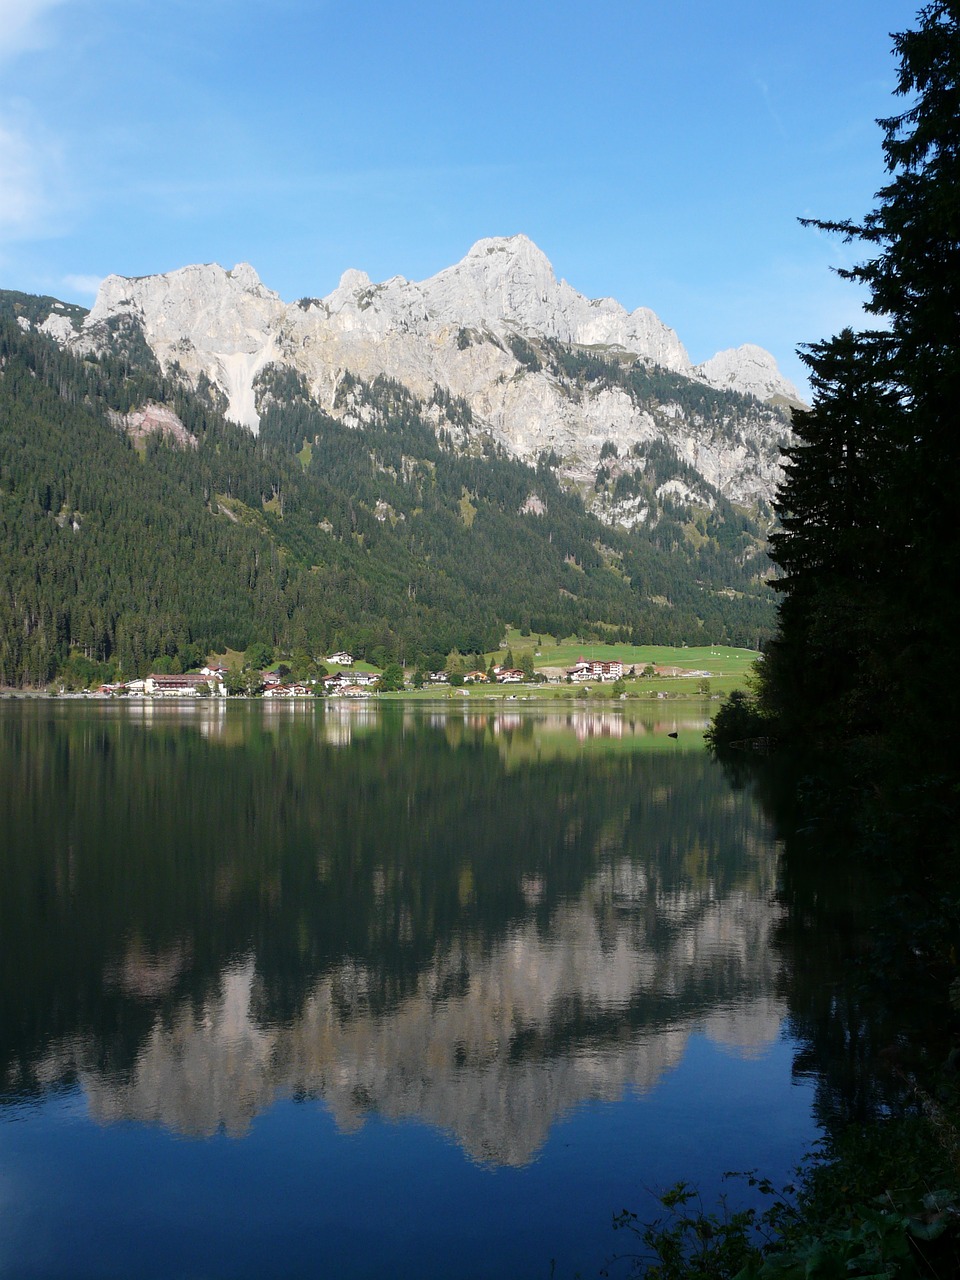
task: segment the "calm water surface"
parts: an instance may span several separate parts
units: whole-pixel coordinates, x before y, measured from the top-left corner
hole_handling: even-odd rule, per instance
[[[708,708],[478,712],[475,707],[193,704],[178,706],[4,702],[0,717],[0,1277],[544,1277],[594,1276],[622,1241],[611,1232],[611,1215],[623,1207],[651,1213],[650,1193],[684,1177],[714,1196],[724,1170],[754,1168],[785,1179],[814,1135],[811,1083],[793,1073],[776,894],[778,847],[750,788],[736,789],[700,745]]]

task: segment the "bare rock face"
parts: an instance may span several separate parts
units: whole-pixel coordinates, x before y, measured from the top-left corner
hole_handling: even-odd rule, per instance
[[[51,336],[63,346],[75,336],[75,330],[73,325],[67,316],[53,312],[47,318],[39,327],[40,331]],[[29,323],[25,326],[29,329]]]
[[[755,346],[724,352],[695,369],[677,335],[647,308],[629,312],[612,298],[589,300],[556,275],[546,256],[525,236],[479,240],[460,262],[419,283],[398,276],[378,284],[361,271],[348,270],[328,297],[286,304],[244,263],[228,271],[215,264],[188,267],[163,275],[138,278],[107,277],[79,335],[62,339],[85,350],[107,347],[118,323],[136,324],[166,372],[175,366],[194,383],[204,374],[228,398],[227,416],[257,432],[256,377],[271,363],[300,373],[322,410],[343,417],[337,391],[345,372],[368,382],[382,374],[405,385],[414,395],[427,400],[438,386],[468,403],[475,425],[515,456],[531,461],[547,450],[560,456],[562,472],[574,483],[588,483],[596,474],[602,448],[612,443],[621,455],[651,439],[664,439],[713,486],[735,501],[769,500],[779,476],[779,443],[787,429],[783,417],[772,408],[737,433],[718,433],[683,405],[660,405],[657,419],[617,382],[572,382],[545,358],[552,342],[618,362],[665,370],[691,382],[744,393],[772,403],[799,403],[798,391],[780,375],[772,355]]]
[[[676,335],[646,308],[630,313],[612,299],[588,300],[564,281],[557,281],[549,260],[526,236],[484,239],[476,243],[462,261],[419,284],[395,277],[381,285],[372,284],[364,272],[346,271],[337,289],[320,304],[334,328],[384,337],[394,332],[440,337],[449,329],[470,330],[502,336],[511,333],[550,338],[569,344],[617,346],[678,372],[690,373],[690,359]]]
[[[803,402],[796,387],[781,375],[772,355],[764,349],[752,344],[745,344],[737,348],[723,351],[696,367],[696,372],[707,382],[716,387],[750,394],[763,401],[780,397],[801,407]]]
[[[263,286],[253,268],[242,263],[229,272],[215,264],[191,266],[163,275],[129,279],[113,275],[104,280],[83,329],[91,346],[102,344],[107,323],[112,317],[128,315],[140,323],[146,340],[165,370],[176,362],[194,379],[202,372],[228,396],[228,417],[255,429],[258,422],[252,388],[257,373],[278,354],[273,337],[287,309],[278,295]]]
[[[122,415],[111,410],[108,414],[116,426],[138,444],[153,434],[159,434],[166,439],[171,440],[182,448],[197,448],[197,438],[191,435],[177,415],[165,406],[149,402],[141,407]]]

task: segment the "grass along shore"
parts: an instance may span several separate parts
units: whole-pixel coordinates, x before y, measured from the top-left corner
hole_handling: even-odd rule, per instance
[[[492,665],[523,665],[542,680],[522,683],[492,684],[485,682],[455,686],[427,681],[420,690],[411,687],[415,669],[410,663],[403,668],[407,686],[402,692],[377,695],[390,698],[445,699],[452,697],[485,700],[517,699],[542,701],[681,698],[720,699],[745,686],[751,670],[759,656],[755,651],[727,646],[672,647],[581,642],[574,636],[559,642],[509,630],[500,649],[471,658],[482,661],[484,671]],[[565,672],[580,659],[622,662],[625,677],[616,682],[566,683]],[[237,673],[245,668],[246,654],[235,649],[208,655],[207,661]],[[312,670],[320,668],[329,673],[378,672],[376,665],[360,659],[346,668],[320,658]],[[64,691],[59,677],[46,688],[0,688],[0,696],[33,696],[56,695]],[[67,681],[65,691],[94,692],[105,676],[97,675],[89,685]],[[292,655],[277,655],[273,662],[293,665]],[[457,666],[448,659],[448,668],[453,671]],[[464,657],[459,669],[468,670]]]
[[[545,675],[549,683],[494,684],[482,683],[459,686],[426,683],[422,689],[405,688],[402,692],[378,695],[390,698],[500,700],[505,698],[543,701],[584,700],[683,698],[720,698],[744,687],[750,672],[759,656],[755,651],[727,646],[673,647],[581,642],[572,637],[558,643],[509,630],[500,649],[483,655],[484,670],[492,664],[503,664],[510,653],[515,663],[521,663],[523,655],[530,655],[535,673]],[[562,675],[582,657],[588,660],[621,661],[626,674],[635,669],[636,676],[625,675],[619,683],[592,681],[585,684],[567,684]],[[351,669],[324,663],[331,673],[343,670],[373,671],[377,669],[367,662],[357,661]],[[243,654],[213,655],[225,665],[238,665]],[[414,667],[409,665],[404,668],[408,686],[414,675]],[[652,667],[655,674],[639,674]]]

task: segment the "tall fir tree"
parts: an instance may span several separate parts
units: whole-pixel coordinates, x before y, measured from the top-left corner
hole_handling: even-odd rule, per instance
[[[842,335],[807,352],[815,391],[813,410],[798,421],[799,445],[791,451],[778,505],[784,529],[775,541],[774,557],[784,572],[779,631],[765,679],[765,694],[788,728],[821,734],[833,727],[842,737],[868,729],[938,738],[951,721],[959,699],[944,659],[954,647],[960,624],[955,486],[960,454],[957,414],[960,392],[957,328],[960,303],[960,2],[939,0],[920,9],[917,28],[893,37],[900,63],[897,92],[912,101],[905,112],[880,121],[889,182],[877,194],[878,205],[860,222],[811,222],[876,250],[865,262],[839,273],[868,287],[867,309],[886,325],[874,332]]]
[[[883,515],[886,438],[898,399],[884,384],[885,336],[854,333],[849,328],[833,339],[812,347],[807,355],[816,407],[795,417],[796,443],[786,451],[784,477],[775,506],[782,527],[771,538],[773,555],[783,574],[774,584],[782,596],[779,633],[767,654],[767,688],[784,729],[814,730],[818,736],[842,724],[844,732],[873,729],[885,697],[875,652],[878,638],[889,632],[881,571],[891,552]]]

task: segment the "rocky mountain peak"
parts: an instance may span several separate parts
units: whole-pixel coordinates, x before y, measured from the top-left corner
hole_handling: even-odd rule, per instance
[[[499,259],[524,260],[529,263],[534,263],[543,268],[553,277],[553,268],[543,251],[528,237],[520,232],[511,236],[482,238],[472,246],[462,260],[462,264],[475,259],[489,265],[491,259]]]
[[[257,272],[249,263],[244,262],[235,265],[233,269],[226,273],[228,277],[246,291],[254,292],[262,291],[264,287]]]
[[[368,274],[364,271],[353,268],[349,268],[342,273],[337,291],[349,292],[369,287],[372,283]]]
[[[638,361],[690,380],[780,403],[799,402],[799,392],[781,376],[772,355],[753,344],[722,353],[694,369],[680,338],[647,307],[629,311],[613,298],[589,299],[556,275],[547,255],[524,234],[479,239],[460,261],[419,283],[397,276],[377,284],[362,270],[347,269],[330,295],[287,305],[263,283],[252,266],[241,262],[229,270],[209,263],[142,278],[107,277],[78,337],[65,333],[62,341],[95,350],[112,342],[111,318],[138,325],[164,370],[175,364],[194,383],[202,373],[227,395],[229,418],[258,431],[257,378],[271,363],[295,369],[325,412],[338,414],[337,390],[345,370],[366,383],[382,375],[404,384],[414,395],[428,402],[438,386],[467,405],[474,423],[514,456],[529,459],[554,451],[574,482],[591,484],[601,460],[601,449],[611,442],[624,454],[665,429],[614,375],[566,386],[560,368],[549,369],[544,342],[557,342],[624,368]],[[679,456],[697,468],[711,486],[740,502],[771,495],[779,469],[778,446],[784,420],[767,410],[756,462],[745,441],[721,444],[702,423],[686,422],[679,394],[669,435]],[[533,344],[528,357],[517,356],[517,337]]]
[[[285,306],[277,294],[263,285],[253,267],[242,262],[229,271],[215,263],[186,266],[167,273],[141,277],[108,276],[101,283],[95,303],[85,322],[85,328],[92,329],[110,316],[123,313],[139,315],[148,341],[176,328],[180,335],[196,327],[199,319],[205,327],[212,318],[217,320],[217,328],[232,327],[234,314],[243,314],[247,319],[260,318]]]
[[[447,322],[502,332],[508,329],[520,329],[528,332],[547,333],[560,304],[558,283],[547,256],[524,235],[483,239],[474,244],[462,260],[424,282],[422,288],[429,312]]]
[[[762,401],[779,398],[801,406],[803,401],[798,389],[782,375],[771,353],[754,344],[744,344],[737,348],[725,350],[696,367],[695,372],[706,381],[716,387],[753,395]]]
[[[476,242],[450,271],[465,270],[477,271],[493,284],[505,279],[524,280],[533,287],[556,288],[557,278],[546,254],[527,236],[493,236]]]
[[[142,327],[144,338],[165,369],[176,362],[194,378],[203,372],[228,395],[230,418],[255,429],[258,423],[252,386],[256,373],[278,354],[273,336],[287,309],[278,294],[263,285],[253,267],[243,262],[229,271],[213,263],[189,266],[160,275],[131,278],[109,275],[101,284],[94,306],[85,321],[79,345],[96,348],[104,342],[105,322],[116,316],[132,316]]]

